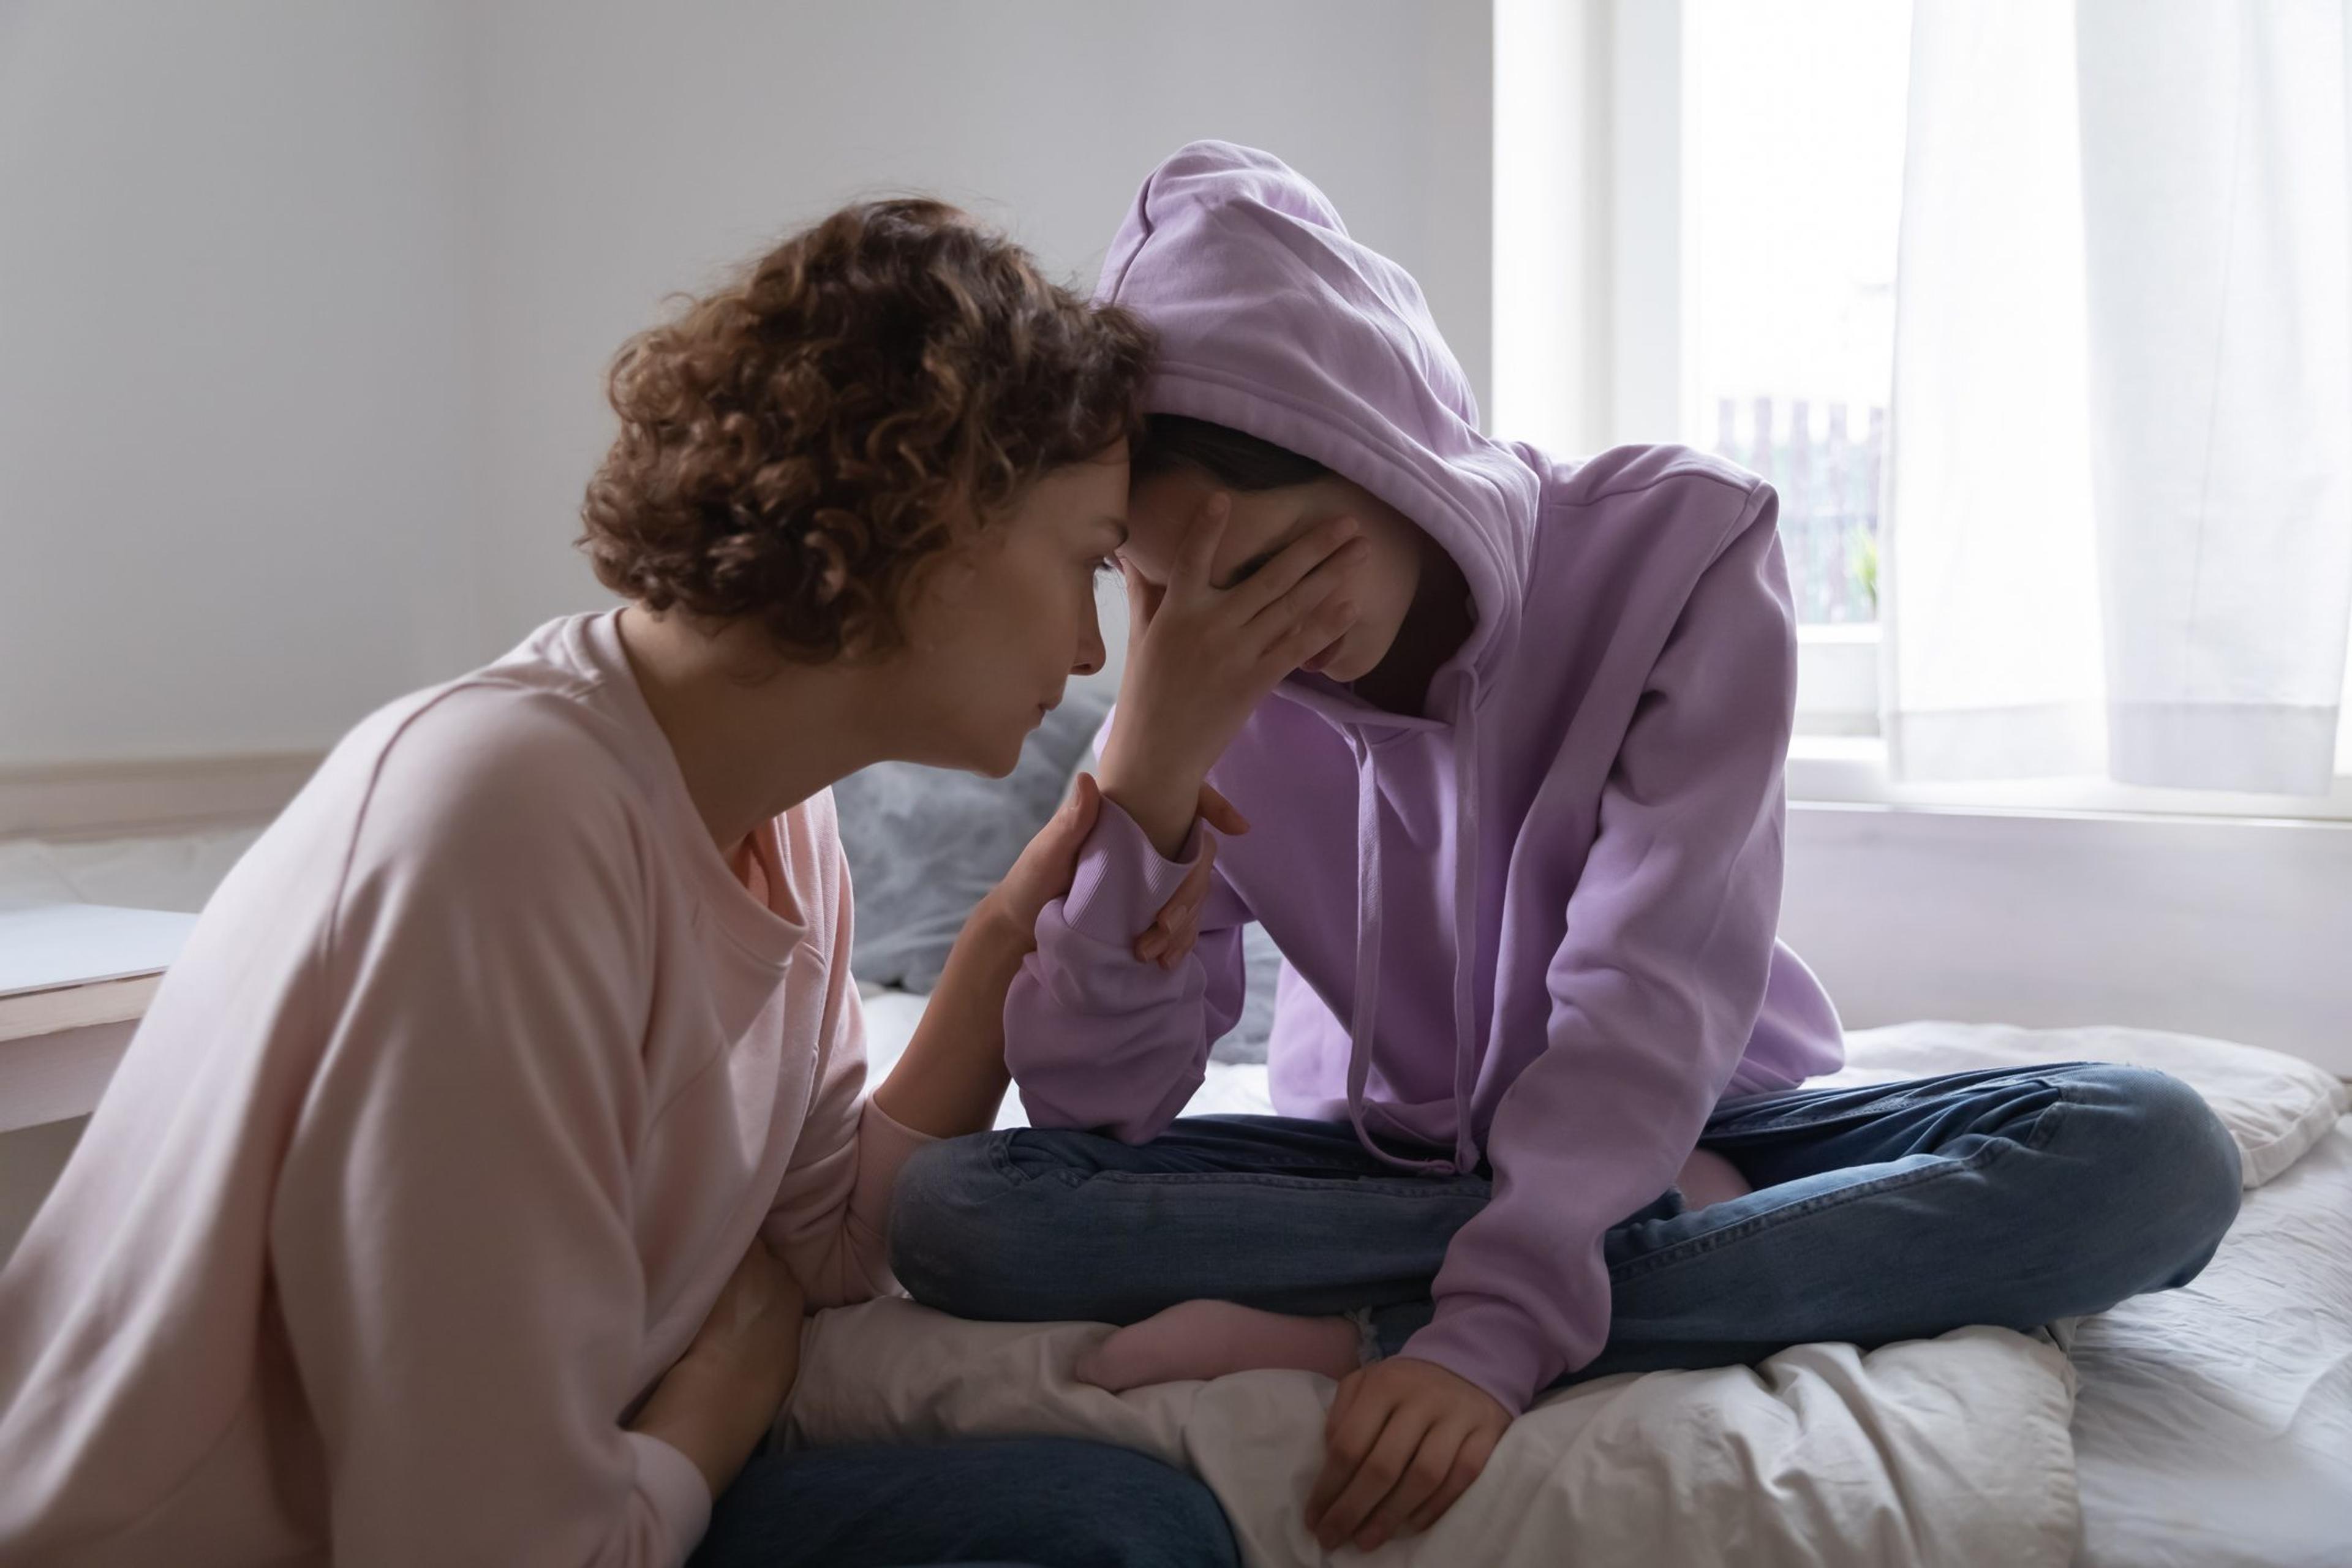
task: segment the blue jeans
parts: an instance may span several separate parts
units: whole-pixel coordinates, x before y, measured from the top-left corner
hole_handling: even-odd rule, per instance
[[[1202,1483],[1144,1455],[1107,1445],[1061,1438],[1011,1438],[929,1447],[761,1452],[715,1502],[710,1526],[688,1568],[891,1568],[928,1564],[1045,1568],[1240,1568],[1238,1552],[1219,1504]]]
[[[2203,1268],[2238,1210],[2241,1172],[2235,1143],[2200,1097],[2178,1079],[2146,1069],[2079,1063],[1966,1073],[1862,1089],[1798,1089],[1726,1100],[1709,1120],[1700,1143],[1727,1158],[1757,1190],[1695,1211],[1672,1189],[1605,1233],[1612,1320],[1605,1350],[1560,1383],[1620,1372],[1750,1363],[1792,1343],[1826,1340],[1876,1345],[1979,1323],[2024,1329],[2189,1281]],[[1490,1173],[1441,1179],[1402,1174],[1363,1152],[1347,1126],[1284,1117],[1186,1118],[1139,1147],[1082,1131],[1026,1130],[973,1135],[925,1148],[901,1172],[891,1224],[894,1269],[917,1300],[970,1319],[1134,1321],[1183,1300],[1207,1296],[1301,1315],[1367,1310],[1381,1353],[1392,1353],[1432,1316],[1429,1289],[1453,1234],[1487,1202]]]

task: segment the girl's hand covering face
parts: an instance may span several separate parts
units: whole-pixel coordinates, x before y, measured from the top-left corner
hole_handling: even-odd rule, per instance
[[[1351,595],[1370,552],[1353,518],[1331,518],[1310,529],[1244,579],[1221,588],[1212,583],[1212,568],[1231,512],[1231,497],[1219,491],[1209,498],[1188,529],[1166,584],[1153,585],[1122,557],[1130,610],[1129,653],[1106,766],[1106,777],[1166,779],[1168,791],[1189,805],[1203,777],[1253,710],[1280,680],[1343,635],[1359,610]]]

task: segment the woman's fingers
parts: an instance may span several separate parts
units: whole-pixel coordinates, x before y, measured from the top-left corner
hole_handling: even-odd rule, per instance
[[[1417,1508],[1404,1524],[1404,1533],[1418,1533],[1428,1529],[1455,1503],[1482,1472],[1497,1442],[1494,1435],[1482,1429],[1469,1432],[1453,1459],[1444,1483]]]
[[[1066,862],[1064,877],[1074,874],[1076,856],[1094,827],[1099,814],[1100,797],[1098,786],[1090,773],[1081,773],[1075,779],[1071,792],[1045,831],[1045,844],[1042,847],[1049,863],[1060,868]]]
[[[1204,783],[1201,789],[1197,809],[1199,816],[1218,831],[1230,836],[1242,836],[1249,832],[1250,825],[1233,805],[1213,787]]]
[[[1082,839],[1090,833],[1099,814],[1100,797],[1098,783],[1091,773],[1082,771],[1076,775],[1070,797],[1064,807],[1072,813],[1076,834]]]
[[[1216,853],[1216,839],[1204,837],[1201,853],[1179,886],[1158,912],[1151,926],[1138,938],[1132,948],[1137,958],[1169,967],[1190,952],[1197,937],[1198,917],[1209,891]]]

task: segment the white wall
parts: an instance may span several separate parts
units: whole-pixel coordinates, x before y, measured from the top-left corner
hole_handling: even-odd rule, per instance
[[[1780,933],[1822,977],[1850,1027],[1928,1017],[2045,1026],[2116,1023],[2218,1037],[2288,1051],[2352,1078],[2352,832],[2345,824],[2211,817],[1980,812],[1811,804],[1791,805]]]
[[[452,589],[455,531],[466,509],[467,226],[457,195],[464,154],[463,37],[438,5],[25,4],[0,11],[0,764],[308,748],[323,742],[372,705],[438,672],[468,613]]]
[[[1087,285],[1148,167],[1186,139],[1216,134],[1276,150],[1325,185],[1358,235],[1412,268],[1478,387],[1488,370],[1490,31],[1486,0],[1197,0],[1180,8],[1037,0],[766,4],[416,3],[354,8],[224,0],[203,5],[37,0],[0,12],[0,767],[322,747],[382,700],[491,658],[546,616],[606,602],[572,547],[580,491],[608,435],[602,368],[670,290],[697,289],[788,230],[855,196],[919,187],[1008,225],[1054,272]]]

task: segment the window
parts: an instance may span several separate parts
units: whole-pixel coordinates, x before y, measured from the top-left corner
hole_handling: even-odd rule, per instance
[[[1685,0],[1683,8],[1683,303],[1685,375],[1682,438],[1764,475],[1779,489],[1783,542],[1801,623],[1846,625],[1875,621],[1878,497],[1892,369],[1895,268],[1901,194],[1909,6],[1901,0]]]
[[[1901,206],[1912,17],[1910,0],[1496,0],[1495,14],[1495,242],[1492,426],[1497,434],[1574,453],[1625,442],[1686,441],[1766,475],[1782,495],[1781,530],[1800,617],[1797,734],[1789,777],[1795,798],[1976,808],[2352,818],[2352,776],[2327,800],[2138,788],[2089,778],[1958,784],[1893,784],[1878,742],[1877,507],[1893,364],[1894,275]],[[2340,733],[2339,772],[2352,773],[2352,721]]]

